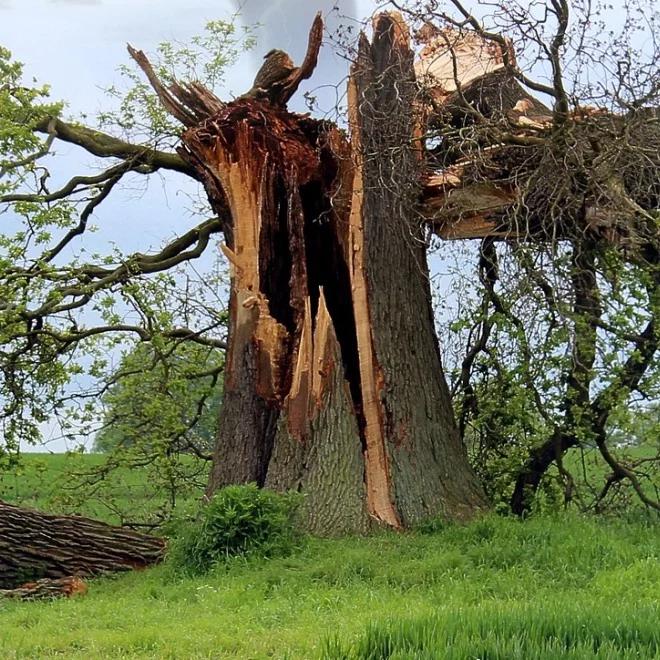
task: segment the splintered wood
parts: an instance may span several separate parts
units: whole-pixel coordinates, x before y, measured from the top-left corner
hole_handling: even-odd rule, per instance
[[[449,120],[455,104],[459,106],[458,112],[464,112],[464,103],[472,103],[483,112],[481,99],[483,82],[506,75],[505,65],[515,66],[515,53],[510,41],[505,41],[506,46],[483,38],[474,32],[448,28],[440,29],[427,22],[416,34],[417,40],[424,45],[415,64],[417,79],[432,100],[433,109],[426,107],[422,111],[438,117],[447,109]],[[508,210],[517,199],[517,194],[513,187],[487,181],[465,186],[465,172],[475,168],[473,160],[468,157],[460,161],[446,165],[437,171],[428,172],[423,192],[424,214],[437,234],[444,239],[466,239],[493,236],[518,237],[516,232],[501,221]],[[507,116],[519,126],[548,127],[525,117],[527,113],[537,112],[539,106],[525,96],[515,101]],[[476,157],[485,162],[501,146],[489,145],[477,150]],[[491,162],[491,170],[497,171],[499,167]]]
[[[288,334],[286,327],[270,315],[269,301],[260,289],[259,246],[266,195],[271,194],[266,185],[271,183],[266,155],[260,151],[255,151],[248,125],[244,122],[238,125],[232,152],[224,148],[206,151],[207,162],[214,163],[216,172],[226,196],[229,209],[233,219],[233,247],[222,244],[222,250],[229,260],[235,309],[234,340],[227,356],[228,384],[231,388],[234,362],[249,342],[256,341],[259,346],[259,366],[256,386],[260,396],[269,401],[277,401],[283,389],[284,375],[284,357],[287,348]]]
[[[293,371],[291,387],[284,404],[289,429],[293,437],[303,441],[308,437],[311,423],[323,406],[323,397],[334,370],[337,366],[333,358],[335,335],[331,317],[328,310],[323,290],[321,288],[316,314],[314,318],[309,297],[305,301],[305,311],[295,364]]]
[[[366,265],[364,259],[363,196],[364,190],[363,167],[363,156],[361,142],[360,96],[356,72],[352,72],[348,88],[348,106],[354,164],[354,173],[350,219],[350,268],[360,372],[361,395],[364,420],[364,441],[365,479],[368,512],[376,519],[396,528],[400,527],[400,522],[393,506],[388,456],[386,450],[379,390],[383,385],[373,346],[371,320],[369,308]]]
[[[324,176],[320,155],[325,149],[326,129],[321,124],[254,99],[239,99],[212,118],[183,135],[191,160],[205,163],[206,176],[217,180],[214,187],[222,189],[232,223],[227,235],[232,240],[221,247],[230,264],[232,293],[231,340],[227,357],[226,387],[242,386],[238,373],[242,368],[247,352],[253,352],[251,371],[258,396],[285,412],[290,433],[301,441],[308,436],[310,422],[321,403],[319,398],[324,386],[316,365],[327,362],[316,342],[319,330],[331,324],[325,300],[317,284],[309,282],[307,263],[320,257],[311,253],[305,236],[319,219],[305,215],[305,204],[317,203],[317,199],[304,199],[306,185],[322,183]],[[332,191],[320,190],[313,195],[330,195]]]
[[[504,68],[504,56],[500,45],[485,40],[474,32],[463,32],[450,28],[440,29],[427,22],[416,34],[417,40],[425,44],[415,64],[415,69],[419,82],[430,90],[437,102],[441,102],[450,95],[480,77]],[[515,52],[508,41],[508,54],[510,63],[515,64]]]
[[[517,68],[512,43],[498,35],[484,36],[470,29],[438,28],[427,23],[416,35],[423,46],[415,67],[421,90],[419,109],[436,135],[433,142],[427,140],[426,153],[429,165],[422,198],[424,217],[437,234],[444,239],[492,238],[518,240],[554,241],[587,235],[598,241],[603,240],[631,254],[656,254],[657,233],[644,219],[644,212],[657,208],[657,159],[638,159],[641,144],[658,144],[657,110],[647,109],[625,115],[587,107],[577,107],[561,120],[519,82],[525,78]],[[611,161],[611,171],[605,178],[600,164]],[[619,146],[613,136],[624,134],[628,136]],[[659,151],[651,146],[649,154]]]

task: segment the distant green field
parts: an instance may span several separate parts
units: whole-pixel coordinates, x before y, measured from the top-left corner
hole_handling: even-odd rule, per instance
[[[625,465],[644,459],[656,459],[644,465],[638,476],[639,484],[648,497],[656,501],[660,501],[660,437],[639,446],[619,447],[612,447],[610,450],[615,459]],[[585,493],[591,492],[593,497],[601,491],[611,470],[605,462],[597,448],[583,450],[575,449],[567,451],[564,461],[564,466],[572,475]],[[645,511],[645,506],[637,496],[630,485],[626,482],[620,494],[620,503],[630,515]]]
[[[148,470],[123,466],[114,470],[105,478],[95,483],[96,478],[90,474],[104,464],[106,457],[101,454],[49,454],[29,453],[23,454],[18,468],[4,473],[0,472],[0,500],[57,513],[75,514],[93,517],[117,524],[126,520],[143,520],[150,517],[170,498],[163,488],[154,486],[155,481]],[[203,491],[208,468],[203,462],[186,455],[173,464],[177,470],[185,471],[190,477],[190,487],[179,494],[179,504],[198,499]],[[93,483],[82,491],[75,485],[85,480]]]
[[[70,600],[28,603],[0,601],[0,658],[193,658],[398,659],[487,659],[491,660],[660,658],[660,533],[657,516],[641,516],[632,521],[560,515],[519,520],[491,516],[467,525],[440,525],[431,533],[381,533],[368,538],[308,539],[293,556],[271,560],[235,559],[201,578],[177,576],[167,564],[144,572],[94,580],[87,595]],[[41,506],[58,501],[58,482],[73,459],[87,465],[99,457],[30,457],[21,476],[2,478],[3,498]],[[148,508],[151,497],[137,470],[120,478],[117,489]],[[89,513],[98,505],[87,502],[80,512]]]
[[[153,515],[169,496],[162,488],[155,488],[151,473],[139,468],[118,467],[105,479],[81,493],[75,486],[84,476],[103,464],[105,456],[101,454],[61,454],[29,453],[22,455],[19,468],[6,473],[0,472],[0,500],[60,513],[76,514],[100,518],[112,523],[119,523],[126,520],[143,520]],[[609,471],[596,449],[588,451],[569,450],[563,463],[581,484],[586,479],[596,493],[603,486]],[[209,466],[191,456],[182,456],[175,464],[178,469],[190,475],[190,487],[178,494],[178,504],[185,504],[199,499],[206,482]],[[617,459],[633,460],[657,456],[659,449],[654,443],[643,446],[612,450]],[[649,467],[648,478],[639,480],[649,496],[660,500],[660,472]],[[646,514],[643,506],[628,487],[627,505],[631,512]],[[551,468],[549,475],[556,475],[556,468]]]

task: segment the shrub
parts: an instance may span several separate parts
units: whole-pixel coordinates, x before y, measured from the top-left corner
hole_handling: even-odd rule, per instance
[[[260,489],[254,484],[238,486],[229,486],[218,491],[207,505],[201,508],[195,520],[180,527],[170,549],[170,561],[173,567],[189,573],[198,574],[206,572],[216,564],[234,556],[249,554],[264,557],[280,556],[290,553],[300,539],[293,519],[301,497],[295,493],[282,494]]]

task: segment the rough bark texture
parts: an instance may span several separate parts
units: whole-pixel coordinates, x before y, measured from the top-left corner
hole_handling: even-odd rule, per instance
[[[30,580],[45,578],[57,579],[72,576],[91,576],[103,573],[145,568],[160,561],[164,557],[165,544],[163,539],[150,536],[82,517],[50,515],[0,502],[0,588],[12,589]]]
[[[407,29],[397,15],[381,14],[375,21],[373,44],[362,40],[354,73],[356,110],[353,123],[353,143],[358,133],[362,152],[361,173],[363,192],[361,214],[367,294],[373,372],[377,380],[376,403],[385,460],[385,475],[395,513],[402,525],[406,526],[440,512],[452,519],[468,518],[486,502],[477,478],[470,467],[456,428],[450,397],[442,369],[434,327],[423,231],[418,202],[422,168],[417,116],[413,113],[416,90],[412,53],[409,47]]]

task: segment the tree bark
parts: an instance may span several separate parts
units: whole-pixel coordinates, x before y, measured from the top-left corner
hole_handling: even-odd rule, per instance
[[[0,502],[0,589],[12,589],[28,581],[49,578],[57,579],[72,576],[92,576],[104,573],[140,569],[159,562],[164,557],[165,543],[163,539],[108,525],[102,522],[75,516],[56,516],[18,507]]]
[[[434,329],[422,226],[418,204],[422,163],[414,109],[414,74],[406,27],[394,15],[384,14],[376,21],[373,45],[363,39],[349,89],[351,143],[332,125],[296,115],[254,99],[240,99],[184,134],[182,155],[201,173],[214,208],[229,210],[224,251],[231,264],[230,326],[223,408],[208,495],[225,485],[252,481],[279,490],[304,492],[307,527],[317,533],[365,532],[377,523],[401,529],[438,514],[450,519],[466,519],[488,506],[457,432]]]
[[[422,218],[419,203],[422,170],[421,129],[415,107],[417,91],[407,28],[397,14],[380,14],[375,21],[373,44],[361,41],[349,93],[353,148],[359,151],[355,190],[362,190],[361,201],[352,208],[356,224],[354,255],[362,255],[356,267],[356,276],[364,281],[363,309],[356,308],[356,317],[363,322],[364,333],[357,332],[360,355],[369,357],[362,371],[365,401],[375,409],[366,421],[367,449],[365,453],[367,486],[373,499],[371,513],[389,523],[408,526],[428,516],[441,513],[448,518],[467,518],[486,503],[481,488],[470,466],[458,434],[435,333]],[[384,507],[387,501],[393,504],[390,512]]]

